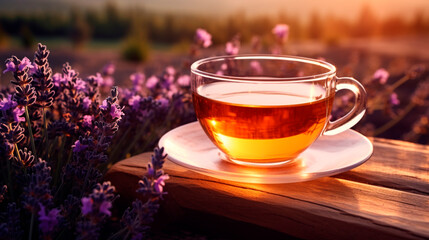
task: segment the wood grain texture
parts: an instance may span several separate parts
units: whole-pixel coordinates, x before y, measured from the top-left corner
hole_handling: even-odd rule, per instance
[[[270,185],[238,183],[221,180],[199,174],[167,161],[164,168],[171,178],[165,188],[168,193],[166,200],[173,201],[182,207],[200,211],[254,224],[304,239],[331,239],[335,238],[362,239],[429,239],[429,147],[405,142],[380,139],[372,139],[374,146],[374,155],[364,164],[348,172],[307,182],[287,184],[274,184]],[[131,199],[136,197],[137,182],[144,173],[151,153],[145,153],[122,161],[114,165],[107,174],[107,178],[115,185],[122,197]]]

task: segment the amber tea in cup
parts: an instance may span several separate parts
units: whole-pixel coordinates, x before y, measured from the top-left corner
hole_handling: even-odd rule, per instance
[[[252,166],[275,166],[289,162],[296,158],[322,134],[336,134],[349,128],[360,120],[365,111],[366,93],[362,86],[355,80],[351,78],[336,78],[335,73],[335,67],[328,63],[317,60],[299,57],[264,55],[245,55],[239,56],[214,57],[197,61],[191,66],[192,80],[191,84],[195,111],[200,124],[210,139],[220,150],[224,159],[235,163]],[[334,122],[330,122],[329,118],[335,94],[339,89],[347,89],[355,93],[355,107],[344,117]]]

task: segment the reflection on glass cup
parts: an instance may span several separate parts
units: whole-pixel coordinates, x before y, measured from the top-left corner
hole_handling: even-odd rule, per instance
[[[346,77],[340,78],[336,77],[336,67],[324,61],[300,57],[268,55],[240,55],[238,56],[225,56],[202,59],[192,64],[191,71],[193,101],[197,117],[203,129],[211,140],[220,150],[224,159],[239,164],[253,166],[274,166],[290,162],[313,143],[320,135],[333,135],[348,129],[357,123],[364,116],[366,103],[366,93],[362,85],[354,79]],[[345,116],[333,122],[329,121],[335,92],[344,89],[352,91],[355,96],[355,104],[352,110]]]

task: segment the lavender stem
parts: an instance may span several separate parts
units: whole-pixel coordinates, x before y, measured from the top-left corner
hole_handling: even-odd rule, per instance
[[[28,109],[27,105],[26,107],[25,105],[25,116],[28,127],[28,131],[29,131],[31,145],[33,153],[36,155],[36,159],[37,159],[36,150],[34,140],[34,138],[31,125]]]

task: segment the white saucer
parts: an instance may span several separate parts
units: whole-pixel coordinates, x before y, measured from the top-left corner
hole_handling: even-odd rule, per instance
[[[306,181],[345,172],[360,165],[371,157],[373,150],[372,143],[364,136],[352,130],[348,130],[339,134],[332,136],[322,136],[298,157],[294,162],[281,167],[269,168],[258,168],[241,166],[222,160],[219,156],[219,151],[206,135],[198,122],[193,122],[174,129],[165,134],[159,141],[159,146],[165,148],[169,160],[182,166],[200,173],[213,177],[232,181],[252,183],[288,183]]]

